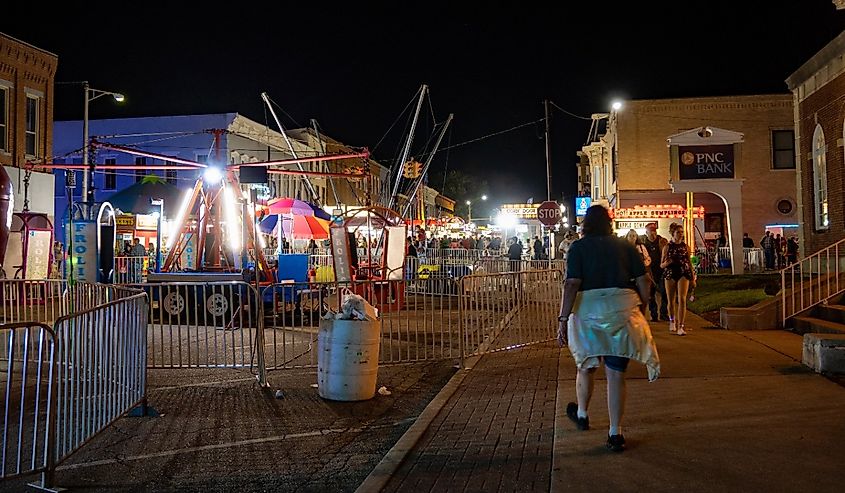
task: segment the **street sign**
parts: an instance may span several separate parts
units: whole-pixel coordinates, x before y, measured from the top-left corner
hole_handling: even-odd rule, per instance
[[[576,202],[575,213],[577,217],[582,217],[586,215],[586,210],[590,207],[591,203],[591,197],[587,196],[580,196],[576,198]]]
[[[562,216],[560,205],[554,201],[544,201],[537,209],[537,219],[543,224],[550,227],[559,223]]]

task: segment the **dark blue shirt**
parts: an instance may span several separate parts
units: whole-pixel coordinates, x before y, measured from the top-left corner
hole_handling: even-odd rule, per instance
[[[645,267],[640,255],[634,247],[624,239],[613,235],[606,236],[587,236],[572,243],[568,252],[566,279],[582,279],[581,291],[606,288],[623,288],[636,289],[634,282],[636,278],[645,274]]]

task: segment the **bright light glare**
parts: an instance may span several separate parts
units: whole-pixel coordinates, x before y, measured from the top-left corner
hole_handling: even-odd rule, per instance
[[[237,220],[236,208],[237,206],[232,188],[224,185],[224,196],[225,200],[224,207],[224,211],[226,223],[226,232],[228,236],[229,243],[234,253],[239,253],[240,243],[240,226]]]
[[[470,199],[469,201],[468,199],[466,202],[466,205],[470,205],[471,203]]]
[[[496,218],[495,223],[498,227],[503,228],[514,228],[517,224],[517,217],[512,214],[499,214]]]
[[[482,194],[481,199],[486,201],[488,197],[486,196],[488,195],[483,195]]]
[[[174,245],[181,233],[184,221],[186,217],[189,204],[193,195],[194,190],[192,189],[187,190],[182,203],[180,207],[173,225],[173,234],[169,236],[167,248],[168,250],[172,249]]]
[[[617,111],[621,109],[622,107],[622,102],[617,100],[612,103],[612,109],[615,111]]]
[[[124,102],[126,98],[125,97],[123,94],[119,93],[114,93],[113,96],[115,101],[118,102]]]
[[[216,184],[220,182],[223,176],[221,170],[215,167],[209,167],[205,170],[204,175],[205,180],[212,184]]]
[[[153,211],[151,214],[151,215],[154,219],[158,220],[158,219],[160,215],[159,211]]]

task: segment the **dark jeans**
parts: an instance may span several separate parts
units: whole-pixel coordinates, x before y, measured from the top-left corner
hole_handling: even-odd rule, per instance
[[[658,305],[656,299],[656,294],[660,294],[660,299],[659,316],[664,319],[668,319],[668,310],[667,295],[665,289],[662,270],[658,272],[652,271],[652,276],[654,280],[650,288],[649,310],[652,319],[658,319]]]
[[[775,249],[764,249],[765,265],[767,269],[775,269]]]

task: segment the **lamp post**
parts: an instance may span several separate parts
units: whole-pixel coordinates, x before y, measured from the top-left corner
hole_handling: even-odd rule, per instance
[[[155,272],[160,274],[161,270],[161,223],[163,219],[164,198],[158,199],[150,199],[151,205],[159,207],[159,211],[154,213],[157,217],[156,255],[156,261]]]
[[[89,103],[98,98],[107,95],[111,95],[117,103],[125,101],[125,96],[120,93],[91,88],[88,81],[83,81],[84,95],[83,134],[83,165],[86,166],[82,173],[84,173],[82,194],[85,198],[86,203],[94,203],[94,173],[95,163],[89,163]]]

